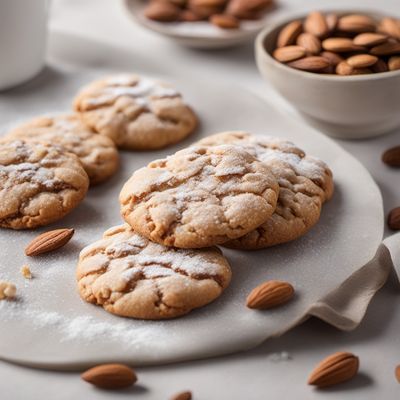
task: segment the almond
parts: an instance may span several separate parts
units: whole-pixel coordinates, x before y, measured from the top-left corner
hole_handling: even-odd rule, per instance
[[[395,372],[395,376],[398,382],[400,382],[400,365],[398,365],[397,367],[396,365]]]
[[[184,392],[178,393],[173,396],[172,396],[171,400],[191,400],[192,398],[192,393],[190,391],[186,391]]]
[[[280,32],[278,36],[277,43],[277,47],[283,47],[294,44],[295,43],[297,38],[300,34],[302,32],[303,28],[302,22],[298,20],[294,21],[293,21],[285,26]]]
[[[371,66],[375,64],[378,60],[379,59],[375,56],[367,54],[358,54],[360,55],[355,55],[351,57],[349,57],[346,61],[349,65],[355,68],[366,68]]]
[[[400,167],[400,146],[396,146],[385,151],[382,156],[382,161],[389,166],[394,167]]]
[[[203,18],[192,11],[190,10],[186,10],[186,9],[181,11],[179,19],[180,21],[189,22],[194,22],[201,21]]]
[[[280,281],[272,280],[265,282],[253,289],[247,298],[246,304],[248,308],[255,309],[267,309],[275,307],[283,304],[289,301],[294,295],[294,289],[292,285],[286,282]]]
[[[393,56],[389,58],[388,65],[390,71],[400,70],[400,56]]]
[[[354,68],[347,63],[346,61],[343,61],[336,65],[336,74],[343,76],[346,76],[353,75],[354,71]]]
[[[347,352],[337,352],[327,357],[318,364],[309,376],[308,383],[310,385],[314,385],[318,387],[325,387],[338,384],[349,380],[357,374],[359,367],[359,360],[357,356]]]
[[[309,14],[306,19],[304,23],[304,30],[309,33],[310,33],[319,38],[321,38],[327,36],[329,32],[329,28],[326,21],[325,17],[319,12],[318,11],[314,11]]]
[[[382,56],[400,54],[400,43],[398,42],[388,42],[383,44],[373,47],[370,52],[374,55],[378,56]]]
[[[334,37],[326,39],[322,42],[322,46],[325,50],[335,52],[348,52],[352,51],[363,50],[363,47],[354,45],[353,40],[349,38],[345,38]]]
[[[220,28],[225,29],[235,29],[239,28],[240,24],[239,20],[235,17],[231,15],[225,14],[215,14],[210,17],[210,22],[214,25]]]
[[[368,16],[364,15],[352,14],[354,15],[347,15],[340,18],[337,25],[338,30],[345,32],[357,33],[366,32],[372,32],[376,30],[376,25],[374,20]]]
[[[28,256],[35,256],[55,250],[65,245],[72,237],[74,233],[74,229],[62,228],[64,229],[58,229],[46,232],[38,236],[29,243],[25,250],[25,254]]]
[[[336,14],[332,13],[331,13],[326,16],[326,21],[329,31],[332,32],[336,29],[338,21],[338,17]]]
[[[161,22],[172,22],[178,20],[180,13],[180,8],[172,3],[163,1],[151,1],[144,11],[144,15],[149,19]]]
[[[400,230],[400,207],[395,207],[397,208],[392,209],[388,215],[388,221],[387,219],[388,227],[392,230]]]
[[[304,48],[305,48],[306,51],[311,54],[316,55],[320,53],[322,48],[321,43],[321,41],[315,36],[309,33],[303,33],[298,36],[296,44]]]
[[[373,72],[377,73],[386,72],[388,71],[388,67],[386,63],[386,62],[381,59],[378,59],[378,60],[371,68]]]
[[[329,61],[324,58],[325,57],[317,56],[312,56],[308,57],[291,62],[287,64],[293,68],[305,71],[312,72],[316,72],[320,71],[324,69],[330,65]]]
[[[299,46],[288,46],[280,48],[279,48],[275,50],[273,54],[274,58],[281,62],[288,62],[296,60],[301,58],[305,56],[306,55],[306,51],[303,47]]]
[[[228,4],[226,11],[227,13],[232,15],[240,19],[254,19],[259,17],[261,12],[262,12],[267,8],[273,4],[273,0],[231,0]]]
[[[125,365],[121,364],[104,364],[92,368],[88,370],[81,375],[81,378],[97,387],[104,389],[120,389],[128,387],[133,385],[137,380],[135,372],[129,367]]]
[[[341,62],[345,60],[339,55],[333,52],[325,51],[320,54],[320,55],[329,61],[331,66],[335,66],[335,67]]]
[[[379,25],[378,30],[398,40],[400,40],[400,21],[393,18],[388,18],[388,17],[382,19]]]
[[[353,43],[358,46],[372,47],[386,42],[388,37],[384,34],[378,33],[362,33],[358,35],[353,39]]]

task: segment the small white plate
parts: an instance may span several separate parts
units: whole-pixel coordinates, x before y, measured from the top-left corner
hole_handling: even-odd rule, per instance
[[[265,27],[269,11],[266,16],[258,20],[250,21],[242,21],[239,29],[222,29],[215,26],[206,21],[191,22],[164,23],[151,20],[145,17],[143,12],[146,4],[144,0],[124,0],[125,6],[132,18],[137,22],[148,29],[170,38],[183,45],[190,47],[208,49],[230,47],[244,43],[253,40],[260,30]]]

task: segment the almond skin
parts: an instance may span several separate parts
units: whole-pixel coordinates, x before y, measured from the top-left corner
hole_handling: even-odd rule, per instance
[[[329,31],[332,32],[336,29],[338,21],[338,17],[336,14],[332,13],[326,15],[326,21]]]
[[[395,207],[397,208],[392,209],[389,214],[388,217],[388,225],[391,230],[400,230],[400,207]]]
[[[280,281],[272,280],[265,282],[253,289],[247,298],[246,304],[248,308],[255,309],[267,309],[275,307],[286,303],[293,298],[294,294],[294,289],[292,285],[286,282]]]
[[[398,40],[400,40],[400,21],[393,18],[390,18],[386,17],[388,18],[383,18],[381,22],[380,23],[378,30]]]
[[[382,161],[389,166],[394,167],[400,167],[400,146],[396,146],[385,151],[382,156]]]
[[[335,53],[327,51],[325,51],[320,54],[320,55],[329,61],[331,65],[336,67],[340,62],[344,61],[344,59],[339,55]]]
[[[240,24],[239,20],[235,17],[231,15],[225,14],[214,14],[209,19],[212,24],[220,28],[225,29],[238,29],[240,25]]]
[[[313,35],[309,33],[303,33],[298,36],[296,44],[306,49],[307,52],[314,55],[318,55],[321,51],[322,48],[320,39]]]
[[[285,26],[280,32],[278,36],[277,42],[277,46],[278,48],[287,46],[295,44],[297,38],[300,34],[302,32],[303,28],[302,22],[298,20],[294,21],[293,21]]]
[[[74,229],[62,228],[64,229],[58,229],[46,232],[38,236],[29,243],[25,250],[25,254],[28,256],[35,256],[55,250],[65,245],[72,237],[74,233]]]
[[[400,70],[400,56],[391,56],[388,62],[388,66],[390,71]]]
[[[337,352],[327,357],[318,364],[309,376],[308,383],[309,385],[313,385],[321,388],[338,384],[349,380],[357,374],[359,367],[359,360],[357,356],[347,352]]]
[[[172,3],[164,1],[153,1],[144,9],[144,15],[149,19],[161,22],[172,22],[178,20],[180,13],[180,8]]]
[[[343,32],[357,33],[366,32],[372,32],[376,30],[376,25],[373,19],[365,15],[352,14],[354,15],[347,15],[340,18],[339,19],[337,26],[338,29]]]
[[[395,376],[398,382],[400,383],[400,365],[398,365],[397,367],[396,365],[395,372]]]
[[[379,33],[362,33],[358,35],[353,39],[353,43],[358,46],[372,47],[386,42],[387,40],[387,35]]]
[[[398,42],[389,42],[373,47],[370,51],[370,53],[377,56],[382,56],[400,54],[400,43]]]
[[[303,47],[299,46],[293,46],[288,46],[276,49],[273,54],[274,58],[281,62],[285,62],[284,63],[296,60],[301,58],[305,56],[306,55],[306,51]]]
[[[287,64],[291,67],[300,70],[311,72],[317,72],[323,70],[330,65],[329,61],[325,58],[320,56],[310,56],[312,57],[307,57],[293,61]]]
[[[388,66],[385,61],[381,60],[383,59],[378,59],[378,61],[371,67],[372,71],[376,73],[387,72],[388,70]]]
[[[322,38],[328,35],[329,32],[329,28],[326,21],[325,17],[319,12],[318,11],[314,11],[309,14],[306,19],[304,23],[304,28],[305,32],[307,32],[319,38]]]
[[[87,382],[92,384],[97,387],[104,389],[109,389],[109,390],[126,388],[133,385],[137,381],[137,377],[133,369],[125,365],[121,364],[104,364],[92,368],[88,370],[81,375],[81,378]]]
[[[361,50],[363,49],[363,47],[354,45],[353,40],[349,38],[332,37],[332,38],[325,39],[322,43],[322,48],[323,46],[324,50],[335,52],[347,52]]]
[[[184,392],[178,393],[173,396],[172,396],[170,400],[191,400],[192,398],[192,393],[190,391],[186,391]]]
[[[373,56],[368,54],[360,54],[348,58],[346,61],[349,65],[355,68],[366,68],[371,66],[375,64],[378,60],[377,56]]]

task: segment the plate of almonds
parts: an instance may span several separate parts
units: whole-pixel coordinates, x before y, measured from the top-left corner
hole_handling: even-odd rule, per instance
[[[172,39],[183,45],[196,48],[220,48],[233,46],[253,40],[255,36],[265,25],[265,21],[267,14],[275,8],[275,0],[149,0],[125,0],[126,8],[135,21],[148,29]]]

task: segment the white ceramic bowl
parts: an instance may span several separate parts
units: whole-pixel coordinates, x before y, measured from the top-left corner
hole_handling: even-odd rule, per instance
[[[305,15],[293,17],[273,26],[266,28],[258,34],[255,45],[257,66],[263,78],[267,81],[290,103],[299,111],[306,120],[323,132],[331,136],[346,139],[357,139],[381,135],[400,126],[400,71],[395,71],[365,75],[351,76],[340,76],[305,72],[291,68],[277,61],[271,56],[280,29],[289,22],[295,19],[304,19]]]
[[[239,29],[221,29],[205,21],[193,22],[165,23],[150,20],[142,14],[147,3],[142,0],[124,0],[125,7],[132,18],[139,24],[148,29],[165,37],[169,38],[182,45],[194,48],[207,49],[214,49],[231,47],[252,41],[265,25],[268,12],[265,18],[253,21],[242,21]]]

